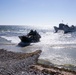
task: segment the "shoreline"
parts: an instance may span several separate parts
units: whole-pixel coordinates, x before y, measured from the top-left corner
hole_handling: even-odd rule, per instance
[[[52,74],[50,75],[75,75],[76,73],[76,71],[72,71],[67,69],[59,68],[52,66],[45,65],[38,63],[38,59],[42,51],[40,50],[38,50],[34,52],[28,53],[14,52],[9,51],[2,49],[0,49],[0,71],[1,75],[9,75],[7,74],[14,75],[46,75],[44,74],[48,75]]]

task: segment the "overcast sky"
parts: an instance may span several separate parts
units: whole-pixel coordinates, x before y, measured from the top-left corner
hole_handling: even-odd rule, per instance
[[[42,26],[46,25],[50,25],[50,26],[59,24],[63,19],[63,23],[67,23],[71,25],[72,24],[76,25],[76,0],[0,0],[0,25],[36,25],[34,26],[42,25]]]

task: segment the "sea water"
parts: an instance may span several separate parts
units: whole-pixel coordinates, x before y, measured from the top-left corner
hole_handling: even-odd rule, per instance
[[[39,58],[40,59],[42,59],[50,62],[51,63],[55,64],[59,66],[60,65],[64,65],[64,66],[73,68],[75,71],[76,69],[75,65],[76,67],[76,32],[64,34],[62,30],[62,32],[54,33],[54,29],[50,27],[51,28],[41,28],[29,26],[21,26],[5,25],[0,25],[0,49],[3,49],[16,52],[23,52],[27,53],[32,52],[36,50],[42,50],[42,52]],[[18,36],[25,35],[30,32],[31,29],[36,30],[37,30],[37,31],[41,36],[40,42],[36,43],[31,43],[29,46],[21,47],[17,45],[21,42],[19,41],[21,41]]]

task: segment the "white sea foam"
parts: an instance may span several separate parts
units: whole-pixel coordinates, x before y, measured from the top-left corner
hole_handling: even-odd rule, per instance
[[[72,38],[72,34],[67,34],[57,33],[51,32],[47,32],[43,34],[42,34],[39,44],[46,44],[50,45],[59,44],[76,44],[76,40],[73,36]]]
[[[53,63],[58,64],[62,65],[60,64],[67,64],[65,63],[70,64],[76,65],[76,59],[75,61],[76,57],[76,33],[63,34],[63,32],[55,33],[49,28],[47,31],[46,28],[43,30],[38,29],[41,31],[37,31],[40,33],[41,37],[40,42],[31,44],[32,45],[22,48],[20,48],[21,51],[26,52],[30,52],[36,50],[42,50],[42,53],[40,57],[41,58],[46,60],[46,59]],[[26,30],[21,29],[23,30],[21,30],[9,32],[8,33],[3,31],[3,33],[0,33],[2,38],[6,39],[5,42],[7,40],[13,42],[11,43],[15,43],[18,44],[20,41],[21,40],[17,37],[20,35],[27,35],[25,34],[29,32],[31,28],[30,28],[28,31],[26,27]],[[18,48],[15,49],[20,50]]]
[[[9,36],[11,37],[7,36],[0,36],[3,38],[7,40],[12,42],[13,43],[19,43],[20,41],[20,39],[16,36]]]

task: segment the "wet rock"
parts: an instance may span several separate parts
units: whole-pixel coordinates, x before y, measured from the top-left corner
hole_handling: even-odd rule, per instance
[[[38,58],[40,56],[41,50],[36,51],[31,53],[16,53],[8,51],[1,49],[0,50],[0,75],[76,75],[76,72],[68,71],[63,69],[59,69],[54,67],[50,67],[50,68],[45,67],[42,65],[37,64]]]
[[[36,64],[39,56],[41,52],[41,50],[36,51],[32,53],[19,53],[9,52],[5,50],[0,50],[0,60],[1,58],[0,63],[0,74],[5,75],[14,75],[20,72],[20,70],[23,74],[23,70],[26,74],[27,73],[26,70],[30,67],[28,66],[32,65]]]

